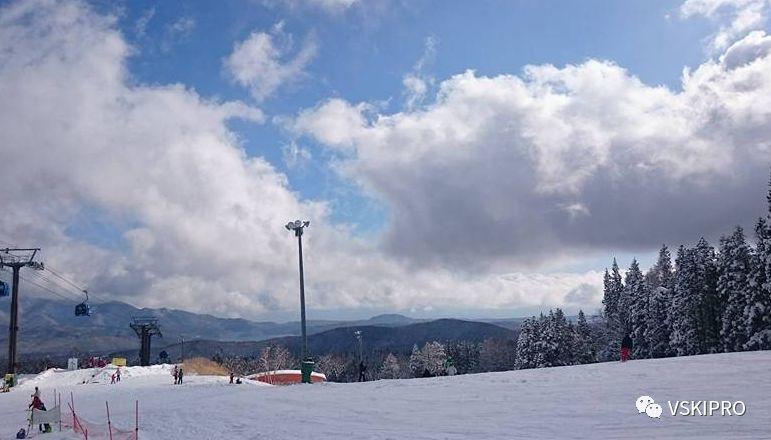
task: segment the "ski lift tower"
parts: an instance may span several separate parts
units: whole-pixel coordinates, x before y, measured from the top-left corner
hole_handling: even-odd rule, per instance
[[[151,317],[132,317],[132,322],[130,326],[135,332],[140,339],[140,366],[150,366],[150,354],[151,340],[152,336],[157,335],[163,337],[158,323],[158,319]]]
[[[28,267],[37,270],[44,270],[44,264],[34,261],[36,254],[41,250],[38,248],[5,248],[0,250],[0,268],[9,267],[12,269],[12,286],[10,318],[8,352],[8,361],[7,374],[12,375],[10,380],[14,380],[17,366],[17,338],[19,327],[18,323],[19,293],[19,273],[21,268]]]

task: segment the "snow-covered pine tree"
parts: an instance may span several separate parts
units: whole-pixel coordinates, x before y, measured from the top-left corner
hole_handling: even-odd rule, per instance
[[[606,276],[604,279],[603,316],[606,326],[606,331],[604,338],[607,344],[603,351],[603,359],[618,359],[619,355],[619,345],[625,331],[624,324],[627,319],[627,312],[623,307],[628,307],[627,300],[620,270],[616,259],[614,258],[610,273],[606,272]],[[622,300],[625,304],[622,308],[621,304]]]
[[[743,347],[747,350],[756,350],[771,349],[771,280],[768,275],[771,270],[771,233],[767,219],[760,218],[757,223],[756,228],[757,243],[752,265],[753,269],[750,281],[749,295],[744,313],[745,328],[748,340]],[[771,192],[768,199],[771,211]]]
[[[745,327],[744,312],[750,293],[750,282],[752,257],[750,248],[746,242],[742,227],[737,227],[731,236],[721,238],[718,259],[718,273],[717,292],[721,302],[724,306],[721,319],[721,328],[720,332],[723,350],[727,352],[742,351],[747,340],[747,331]]]
[[[670,346],[678,356],[690,355],[699,353],[698,331],[698,324],[699,320],[698,309],[697,279],[694,258],[695,254],[693,250],[680,246],[678,250],[675,264],[676,268],[675,286],[671,306],[669,310],[668,319],[671,325]]]
[[[457,370],[457,374],[466,374],[478,372],[480,371],[480,344],[464,341],[449,343],[446,348],[448,357],[452,357],[455,366]]]
[[[542,361],[538,363],[538,367],[546,367],[570,365],[573,363],[573,355],[572,351],[573,345],[573,330],[561,309],[551,310],[546,317],[542,318],[540,336],[537,346],[537,353],[542,355]]]
[[[573,364],[583,364],[592,363],[597,361],[597,356],[592,337],[591,330],[587,322],[584,312],[579,310],[576,323],[573,334],[573,347],[572,351],[573,357]]]
[[[659,286],[650,292],[648,307],[647,325],[645,335],[648,346],[649,353],[649,357],[654,358],[660,358],[674,355],[670,345],[670,324],[668,319],[668,315],[671,303],[671,291],[663,286]]]
[[[664,244],[659,252],[658,260],[654,266],[646,273],[645,280],[649,294],[646,331],[645,336],[648,346],[650,357],[655,358],[667,357],[674,354],[670,347],[671,325],[668,320],[668,313],[674,288],[675,278],[669,250]]]
[[[392,353],[388,353],[388,355],[386,356],[380,369],[379,376],[382,379],[397,379],[402,377],[402,372],[401,367],[397,358]]]
[[[421,351],[422,355],[424,368],[433,376],[442,375],[445,371],[445,367],[447,358],[444,345],[436,341],[431,342],[427,342]]]
[[[722,326],[723,305],[717,291],[717,285],[718,275],[716,254],[714,248],[702,237],[695,247],[697,268],[700,278],[700,285],[697,291],[700,299],[700,339],[701,347],[698,353],[713,353],[723,351],[720,336],[720,330]]]
[[[534,317],[524,319],[520,326],[520,331],[517,342],[516,357],[516,369],[522,369],[537,368],[539,363],[538,344],[540,340],[540,322]]]
[[[414,344],[411,355],[409,359],[409,371],[413,377],[421,377],[424,371],[425,367],[423,355],[421,351],[416,344]]]
[[[717,294],[717,267],[714,249],[702,237],[695,248],[689,249],[681,248],[678,252],[677,273],[675,291],[669,317],[672,324],[671,344],[679,356],[717,352],[721,350],[720,337],[722,306]]]
[[[645,358],[649,358],[649,351],[648,342],[646,338],[646,332],[648,317],[648,310],[649,296],[648,289],[638,263],[634,258],[629,269],[625,275],[625,296],[621,297],[626,299],[620,304],[628,304],[628,319],[625,327],[632,338],[633,344],[633,357],[637,359]]]

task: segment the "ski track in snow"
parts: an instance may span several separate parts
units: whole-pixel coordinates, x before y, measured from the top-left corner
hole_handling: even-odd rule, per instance
[[[93,423],[105,420],[104,401],[109,401],[114,423],[123,429],[133,427],[134,400],[140,401],[140,439],[294,439],[299,438],[328,439],[364,438],[369,439],[631,439],[662,438],[685,439],[771,439],[771,351],[761,352],[722,354],[565,367],[410,380],[383,380],[364,383],[273,386],[248,381],[241,385],[229,385],[226,377],[186,376],[184,385],[173,386],[169,366],[122,368],[122,383],[110,386],[111,367],[98,371],[93,383],[82,384],[95,370],[68,372],[49,371],[28,378],[10,393],[0,394],[0,439],[13,438],[19,427],[26,427],[25,410],[35,385],[40,387],[44,402],[51,407],[53,388],[61,392],[65,409],[70,390],[74,392],[78,414]],[[670,416],[667,400],[742,400],[746,405],[745,416]],[[641,395],[651,395],[665,410],[659,421],[637,413],[634,402]],[[76,439],[74,433],[53,433],[36,437],[42,439]]]

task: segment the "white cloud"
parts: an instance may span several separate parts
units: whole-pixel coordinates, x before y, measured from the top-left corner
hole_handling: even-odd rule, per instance
[[[238,84],[249,88],[255,99],[263,100],[271,95],[284,84],[294,82],[305,76],[305,67],[315,58],[317,51],[317,45],[313,36],[306,38],[301,47],[292,57],[293,43],[293,37],[283,31],[283,23],[278,23],[269,33],[263,32],[254,32],[245,40],[235,45],[232,53],[224,62],[225,66],[229,73]]]
[[[406,101],[405,106],[409,109],[413,109],[421,104],[429,91],[429,87],[434,84],[434,77],[425,73],[429,66],[434,61],[436,54],[436,48],[438,41],[437,37],[429,36],[425,41],[423,53],[413,67],[412,71],[403,77],[403,84],[405,88]]]
[[[278,5],[282,5],[291,9],[294,9],[302,7],[308,7],[321,10],[328,13],[335,14],[341,13],[361,3],[359,0],[265,0],[262,2],[268,6]]]
[[[371,105],[332,98],[302,112],[287,126],[297,134],[306,134],[333,149],[340,149],[348,157],[338,168],[388,205],[391,216],[385,245],[395,254],[416,261],[467,268],[543,262],[565,254],[579,255],[589,249],[652,249],[665,242],[675,245],[706,235],[713,237],[728,230],[735,224],[747,224],[763,211],[763,196],[771,147],[771,38],[759,30],[732,44],[719,59],[708,61],[683,75],[682,90],[650,86],[611,62],[592,60],[559,68],[551,65],[527,66],[523,75],[480,76],[470,70],[439,83],[435,101],[422,107],[389,114],[374,112]]]
[[[771,0],[687,0],[680,6],[680,11],[683,17],[704,16],[721,22],[720,27],[710,43],[710,48],[715,51],[721,51],[751,31],[762,29],[768,19],[768,14],[771,7]]]
[[[0,156],[3,162],[0,186],[15,189],[0,193],[0,199],[7,215],[0,216],[0,239],[43,247],[42,259],[89,287],[93,300],[120,299],[144,306],[165,306],[232,316],[265,317],[274,309],[297,310],[296,247],[282,225],[291,218],[309,218],[314,222],[304,238],[309,310],[336,308],[418,309],[441,303],[463,308],[512,307],[561,303],[565,294],[581,283],[598,283],[602,278],[596,273],[551,275],[516,273],[510,275],[461,273],[457,270],[410,265],[382,254],[375,245],[353,237],[346,226],[334,226],[328,219],[328,207],[322,202],[302,200],[290,188],[286,178],[261,157],[248,157],[226,123],[229,118],[245,118],[260,123],[264,118],[260,110],[238,102],[223,102],[204,98],[182,84],[144,85],[131,78],[126,66],[131,51],[112,18],[99,15],[80,1],[27,1],[0,7],[0,127]],[[105,246],[90,242],[70,229],[82,220],[98,217],[123,245]],[[365,106],[339,105],[340,112],[329,121],[364,126]],[[328,131],[329,142],[346,141]],[[347,133],[352,146],[359,136]]]

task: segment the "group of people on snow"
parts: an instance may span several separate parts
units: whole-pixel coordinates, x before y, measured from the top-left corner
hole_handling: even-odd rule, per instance
[[[120,382],[121,378],[121,372],[120,368],[116,368],[118,369],[111,375],[111,384],[116,384],[114,383]]]
[[[183,382],[183,377],[184,373],[183,372],[183,368],[180,366],[175,365],[173,372],[174,382],[175,385],[184,383]]]

